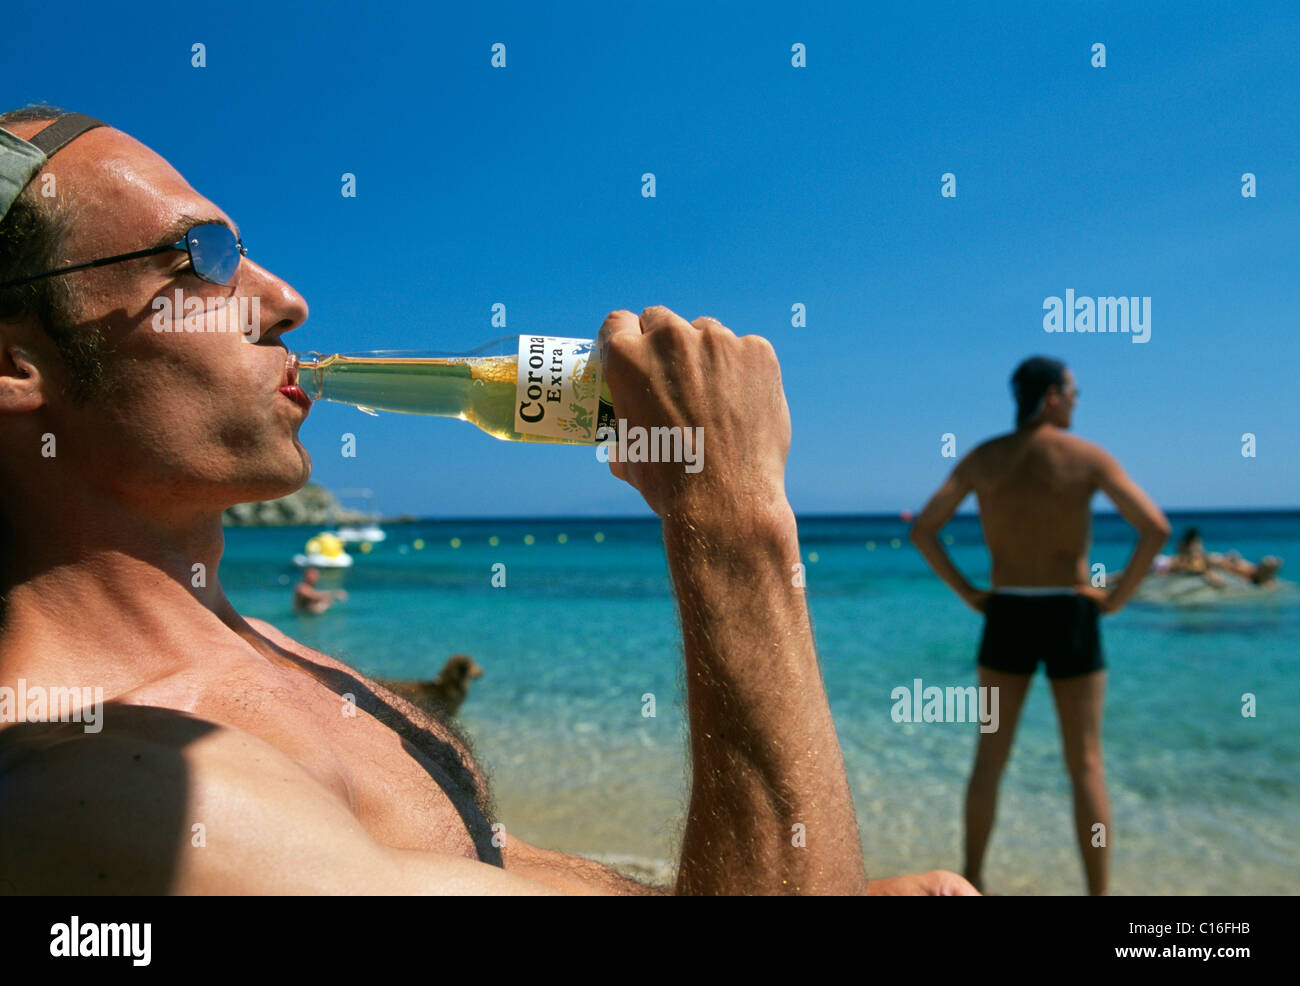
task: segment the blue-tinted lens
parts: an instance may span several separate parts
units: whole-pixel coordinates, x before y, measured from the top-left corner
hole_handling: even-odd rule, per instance
[[[193,227],[189,232],[186,240],[195,273],[205,280],[226,286],[233,280],[242,256],[236,235],[229,227],[219,224],[204,224]]]

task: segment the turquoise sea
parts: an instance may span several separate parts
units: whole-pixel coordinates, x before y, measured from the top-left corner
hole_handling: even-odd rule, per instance
[[[326,572],[322,585],[347,587],[351,599],[320,617],[291,612],[292,559],[317,528],[230,529],[220,578],[237,608],[376,677],[431,678],[453,651],[471,654],[485,669],[460,715],[489,774],[506,830],[539,845],[671,870],[687,793],[679,631],[657,521],[652,519],[436,521],[387,525],[388,537],[346,571]],[[1114,818],[1113,892],[1121,894],[1293,894],[1300,888],[1300,736],[1296,711],[1300,704],[1300,589],[1290,582],[1255,598],[1190,606],[1136,602],[1103,624],[1110,673],[1105,729],[1106,768]],[[896,724],[889,714],[896,685],[972,685],[981,620],[950,594],[906,540],[906,524],[895,517],[808,517],[799,519],[809,598],[827,688],[842,741],[870,875],[961,866],[961,807],[977,727],[960,723]],[[1004,781],[985,879],[992,893],[1071,894],[1084,890],[1050,692],[1040,674],[1031,692]],[[1240,550],[1248,559],[1276,553],[1289,561],[1284,577],[1300,571],[1300,513],[1171,514],[1176,536],[1189,525],[1200,527],[1210,551]],[[962,515],[945,528],[956,563],[974,580],[987,585],[987,559],[976,518]],[[1134,539],[1121,519],[1097,517],[1092,561],[1121,569]],[[506,586],[492,587],[493,565],[504,564]],[[1256,716],[1241,714],[1246,692],[1256,696]],[[646,693],[655,695],[656,716],[642,716]]]

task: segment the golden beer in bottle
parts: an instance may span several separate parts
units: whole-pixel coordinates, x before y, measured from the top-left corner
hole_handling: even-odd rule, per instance
[[[371,413],[382,411],[456,418],[470,423],[500,440],[599,445],[616,425],[612,403],[592,340],[534,335],[498,339],[468,354],[448,354],[384,351],[345,355],[297,354],[298,384],[310,398],[349,404]]]

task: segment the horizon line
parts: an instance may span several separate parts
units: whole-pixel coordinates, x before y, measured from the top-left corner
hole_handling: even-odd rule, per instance
[[[559,514],[521,515],[431,515],[423,516],[403,514],[382,518],[378,523],[389,524],[440,522],[508,522],[567,521],[574,522],[597,521],[651,521],[660,519],[652,513],[642,514],[609,514],[569,515]],[[1169,516],[1206,515],[1218,516],[1265,515],[1279,516],[1300,514],[1300,506],[1284,507],[1190,507],[1168,508],[1163,511]],[[908,521],[916,515],[914,511],[903,512],[873,511],[860,513],[816,512],[795,512],[796,520],[864,520]],[[1092,517],[1123,517],[1116,509],[1092,511]],[[958,511],[952,519],[966,518],[979,519],[978,511]],[[273,526],[321,526],[308,523]],[[272,526],[268,525],[236,525],[241,526]]]

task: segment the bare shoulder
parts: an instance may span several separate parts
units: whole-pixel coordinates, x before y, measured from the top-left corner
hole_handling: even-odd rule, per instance
[[[996,471],[1009,452],[1015,439],[1015,433],[1006,433],[988,439],[975,446],[959,463],[957,468],[973,479],[985,476],[991,472]]]
[[[247,733],[170,709],[110,704],[104,711],[102,733],[85,733],[81,724],[27,723],[0,732],[0,892],[23,894],[168,894],[547,893],[549,888],[477,861],[436,853],[393,850],[372,840],[342,798],[277,748]]]
[[[315,650],[291,638],[266,621],[245,616],[245,621],[259,633],[276,646],[331,670],[344,673],[355,679],[374,697],[380,699],[384,705],[400,711],[403,717],[433,732],[441,739],[453,744],[461,754],[470,756],[469,741],[457,727],[424,711],[405,698],[339,659]],[[363,704],[365,696],[355,696],[359,704]],[[472,765],[477,773],[478,766]]]
[[[334,671],[344,672],[386,703],[398,708],[406,715],[425,722],[439,732],[446,731],[451,738],[460,740],[458,732],[443,721],[432,717],[407,700],[355,668],[336,658],[313,649],[287,636],[270,623],[259,619],[245,617],[245,622],[274,645],[297,656]]]
[[[245,622],[274,645],[296,656],[333,671],[343,672],[351,676],[376,695],[382,696],[384,700],[401,708],[403,712],[423,718],[429,718],[414,705],[352,666],[332,656],[316,650],[286,635],[273,625],[261,619],[245,617]],[[437,720],[429,720],[443,725]]]
[[[1053,437],[1054,442],[1077,461],[1085,464],[1096,478],[1103,478],[1119,468],[1119,464],[1111,454],[1100,445],[1073,433],[1057,429]]]
[[[104,708],[102,732],[86,732],[82,724],[37,722],[14,725],[0,732],[0,868],[0,886],[10,893],[166,893],[181,882],[185,863],[183,849],[190,834],[204,831],[199,814],[218,819],[210,804],[200,811],[214,789],[237,775],[254,787],[266,764],[282,754],[245,733],[173,709],[111,703]]]
[[[245,622],[270,642],[295,654],[306,657],[330,667],[360,673],[343,662],[297,641],[282,632],[272,624],[264,620],[251,617],[244,617]]]
[[[284,634],[271,624],[259,619],[245,617],[246,622],[269,641],[282,649],[344,677],[347,683],[338,687],[352,687],[352,681],[361,687],[352,695],[357,705],[409,739],[416,738],[418,733],[427,733],[453,750],[459,767],[467,772],[473,791],[482,793],[485,810],[490,799],[487,795],[489,788],[487,775],[475,756],[470,738],[456,723],[433,715],[344,662],[306,646]]]
[[[333,671],[345,673],[353,678],[374,696],[381,697],[385,703],[400,709],[405,714],[418,720],[427,720],[427,725],[435,727],[443,725],[425,714],[410,702],[383,686],[354,667],[336,658],[307,646],[281,632],[273,625],[260,619],[245,617],[245,621],[255,630],[274,645],[296,656]],[[353,696],[360,704],[365,696]]]
[[[580,856],[539,848],[524,841],[512,833],[506,833],[502,851],[502,862],[505,872],[512,878],[522,880],[523,892],[538,892],[538,888],[551,892],[586,895],[662,895],[668,888],[644,884],[621,875],[608,866]],[[355,675],[382,700],[415,721],[422,721],[454,747],[462,756],[477,785],[486,788],[486,779],[472,752],[470,741],[454,724],[432,717],[400,696],[337,660],[296,642],[265,621],[245,618],[249,625],[276,645],[332,667],[346,670]]]
[[[1106,450],[1100,445],[1073,432],[1062,429],[1053,429],[1053,438],[1064,447],[1068,448],[1082,455],[1086,455],[1095,457],[1108,456]]]

